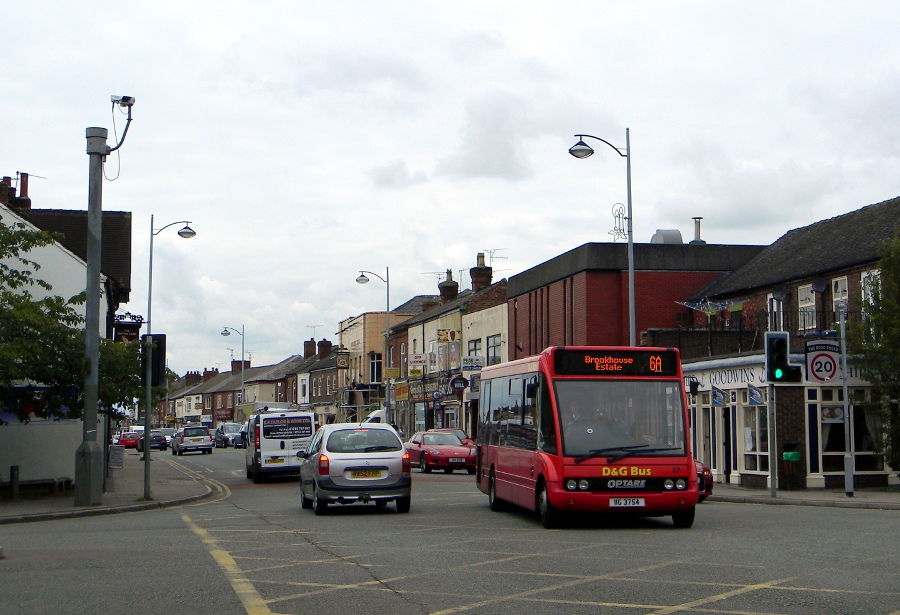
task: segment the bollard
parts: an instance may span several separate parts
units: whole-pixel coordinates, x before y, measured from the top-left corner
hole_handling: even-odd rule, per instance
[[[11,499],[16,500],[19,494],[19,465],[14,465],[10,467],[10,489]]]

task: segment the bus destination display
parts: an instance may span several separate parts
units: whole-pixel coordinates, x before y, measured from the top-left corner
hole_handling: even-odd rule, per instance
[[[676,352],[669,350],[654,351],[632,350],[590,350],[556,349],[555,354],[555,374],[560,375],[629,376],[678,376],[678,358]]]

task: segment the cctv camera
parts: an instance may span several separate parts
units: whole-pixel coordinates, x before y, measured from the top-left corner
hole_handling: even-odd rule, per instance
[[[128,107],[133,106],[135,102],[135,98],[131,96],[123,96],[111,95],[110,98],[111,102],[119,104],[119,106],[124,107]]]

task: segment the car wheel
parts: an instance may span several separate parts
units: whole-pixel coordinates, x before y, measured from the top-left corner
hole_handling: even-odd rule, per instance
[[[505,503],[501,500],[497,498],[496,491],[495,477],[493,469],[489,477],[488,490],[489,504],[490,510],[497,512],[505,510]]]
[[[178,456],[183,456],[184,452],[182,449],[179,449],[177,453]]]
[[[248,479],[252,479],[253,477],[253,473],[250,465],[245,464],[246,470],[246,478]]]
[[[467,468],[467,473],[470,475],[474,475],[476,471],[475,468]]]
[[[542,481],[540,485],[537,504],[537,510],[540,516],[543,526],[548,529],[558,526],[560,513],[557,511],[550,501],[546,483]]]
[[[375,503],[376,507],[380,508],[384,508],[387,504],[387,500],[376,500]]]
[[[398,513],[407,513],[410,511],[411,503],[411,497],[396,498],[396,506]]]
[[[426,457],[422,455],[419,466],[420,467],[420,471],[424,473],[429,473],[432,471],[427,462]]]
[[[451,466],[450,468],[444,468],[444,472],[447,474],[452,474],[454,470]]]
[[[252,479],[255,484],[259,484],[262,480],[261,472],[260,472],[259,468],[254,460],[254,462],[251,470],[252,474]]]
[[[316,515],[323,515],[327,513],[328,506],[328,502],[318,497],[317,490],[314,483],[313,488],[313,497],[312,506],[313,510]]]
[[[174,448],[173,447],[171,451],[173,456],[176,455],[176,449]]]
[[[672,515],[674,527],[681,529],[686,529],[692,527],[695,516],[695,507],[691,507],[690,509],[676,513]]]
[[[300,497],[301,503],[301,509],[311,509],[313,506],[313,502],[311,499],[307,498],[303,489],[302,478],[301,479]]]

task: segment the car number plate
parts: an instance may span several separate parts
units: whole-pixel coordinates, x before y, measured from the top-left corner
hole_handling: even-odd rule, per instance
[[[199,443],[204,441],[205,440],[201,437],[197,437],[199,438],[192,438],[190,441],[193,443]]]
[[[452,463],[464,463],[466,459],[462,458],[451,458],[448,460]]]
[[[380,478],[381,474],[380,470],[351,470],[350,473],[351,478]]]
[[[264,461],[268,464],[280,464],[284,463],[284,459],[282,458],[269,458]]]
[[[645,506],[645,498],[610,498],[610,507],[641,507]]]

